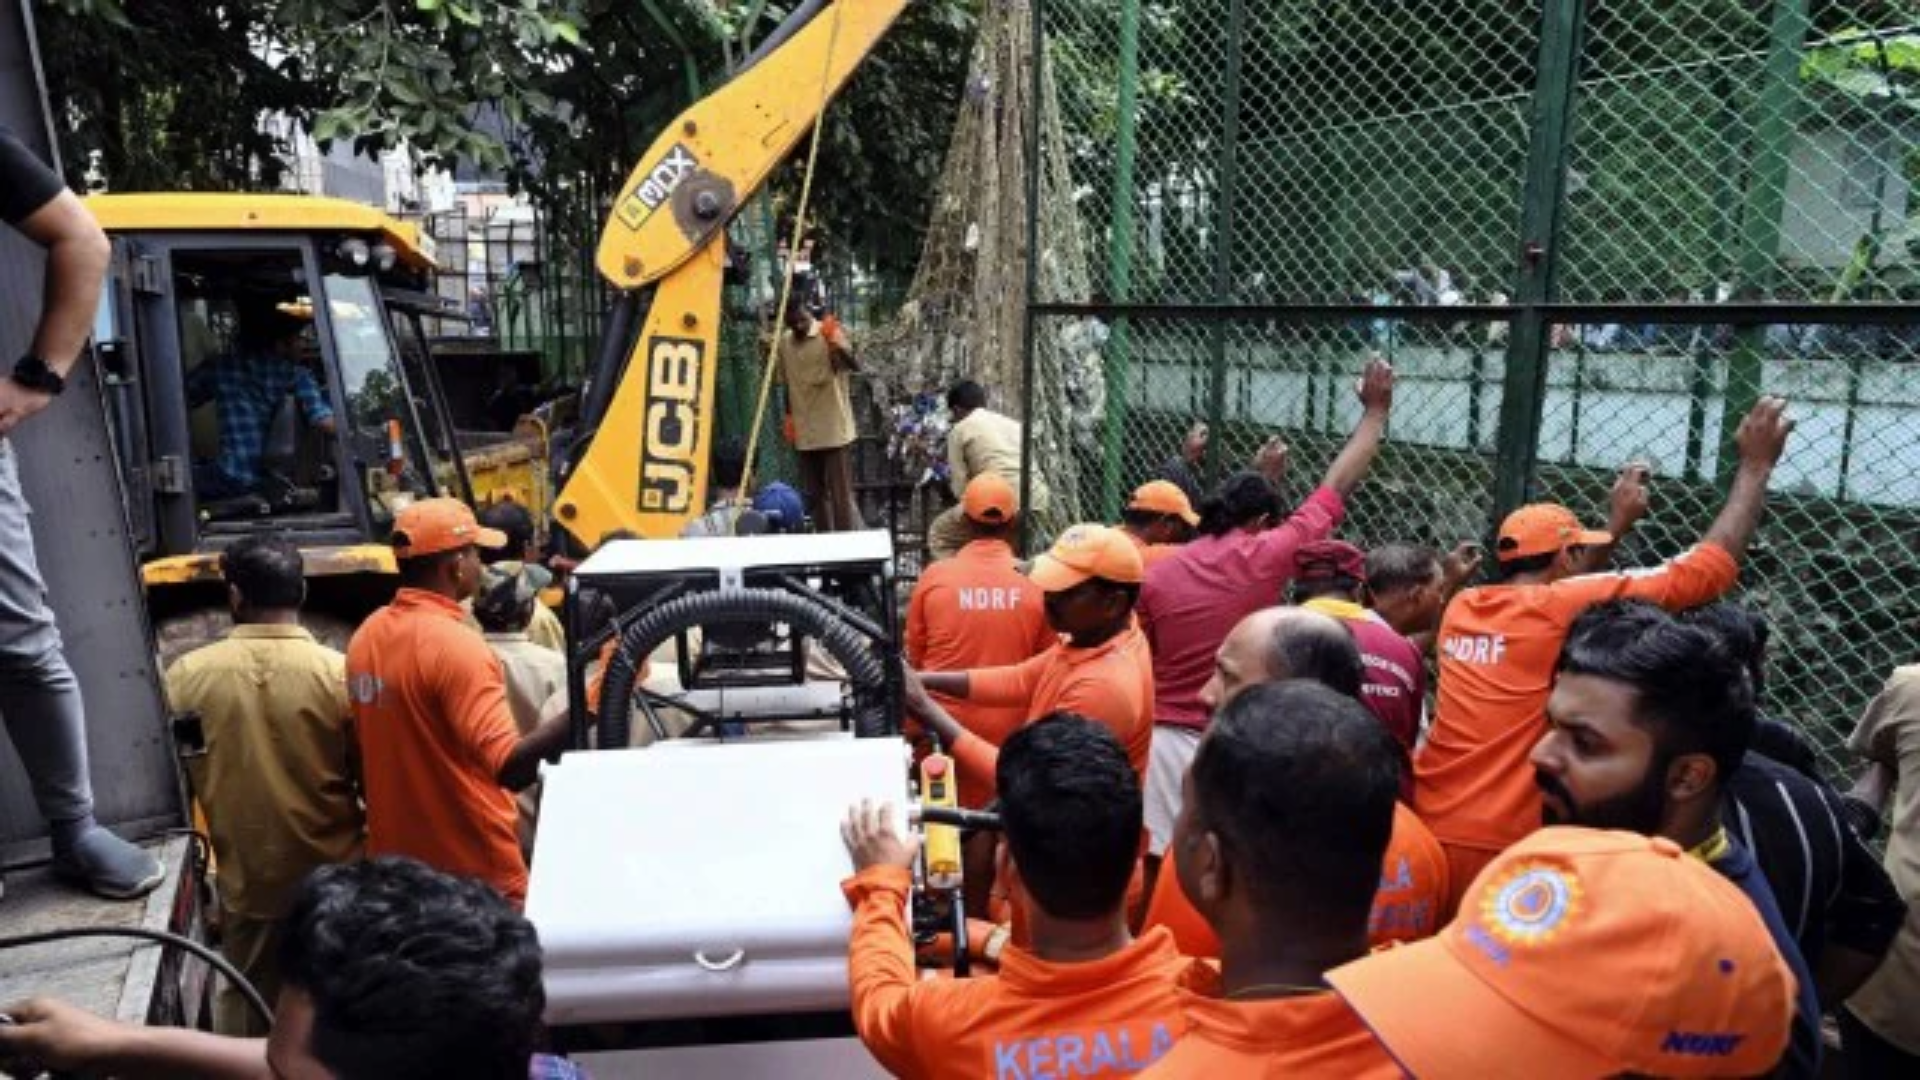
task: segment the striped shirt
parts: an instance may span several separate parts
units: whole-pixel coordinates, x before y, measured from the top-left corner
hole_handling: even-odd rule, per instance
[[[1723,819],[1731,834],[1754,853],[1777,901],[1784,924],[1798,943],[1809,968],[1817,970],[1826,942],[1874,956],[1886,954],[1906,915],[1906,905],[1874,855],[1852,829],[1838,794],[1828,786],[1760,754],[1750,752],[1726,785]]]

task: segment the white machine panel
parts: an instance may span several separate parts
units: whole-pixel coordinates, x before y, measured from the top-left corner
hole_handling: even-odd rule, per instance
[[[899,740],[828,736],[800,740],[734,743],[670,740],[645,749],[571,754],[544,772],[541,813],[526,913],[538,929],[544,949],[549,1023],[555,1025],[844,1009],[849,1001],[846,952],[852,917],[839,886],[852,869],[838,832],[848,807],[864,797],[893,803],[899,828],[908,796],[906,748]]]
[[[764,567],[814,566],[869,566],[876,563],[891,564],[893,554],[890,533],[877,529],[851,532],[786,534],[712,538],[614,541],[603,546],[576,569],[575,574],[585,580],[612,576],[708,570],[717,572]]]

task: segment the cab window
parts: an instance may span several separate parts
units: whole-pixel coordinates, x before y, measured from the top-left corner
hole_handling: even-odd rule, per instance
[[[437,492],[417,413],[391,337],[374,277],[329,271],[323,283],[346,402],[342,430],[350,465],[363,480],[377,533],[390,528],[395,508],[408,498],[430,497]]]
[[[209,523],[287,515],[336,513],[340,508],[339,477],[333,442],[341,412],[332,397],[320,354],[301,250],[292,248],[176,252],[172,264],[191,452],[192,483],[199,517]]]

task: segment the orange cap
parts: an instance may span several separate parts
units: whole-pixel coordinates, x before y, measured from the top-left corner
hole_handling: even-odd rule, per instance
[[[1505,561],[1558,552],[1570,546],[1607,544],[1613,541],[1612,533],[1585,529],[1571,511],[1557,504],[1543,503],[1524,506],[1507,515],[1499,530],[1496,548],[1497,560]]]
[[[472,510],[463,502],[450,498],[433,498],[415,502],[402,509],[396,517],[391,539],[396,559],[407,559],[435,554],[471,545],[491,549],[503,548],[509,540],[503,532],[480,526]]]
[[[1045,592],[1058,592],[1073,588],[1092,578],[1124,584],[1139,584],[1144,576],[1143,562],[1137,545],[1123,532],[1098,524],[1079,524],[1071,527],[1061,535],[1049,551],[1035,559],[1028,577]]]
[[[999,474],[988,472],[970,479],[963,492],[962,505],[965,516],[974,522],[996,525],[1011,521],[1018,512],[1018,498],[1012,486]]]
[[[1504,852],[1474,880],[1454,921],[1434,938],[1379,953],[1329,972],[1328,979],[1404,1069],[1417,1076],[1523,1077],[1527,1076],[1599,1077],[1627,1073],[1674,1077],[1762,1075],[1770,1071],[1786,1049],[1795,1010],[1795,981],[1757,910],[1743,891],[1669,840],[1631,833],[1558,827],[1542,829]]]
[[[1186,494],[1176,485],[1166,480],[1156,480],[1143,484],[1133,491],[1127,510],[1142,511],[1177,516],[1189,526],[1198,526],[1201,517],[1194,511]]]

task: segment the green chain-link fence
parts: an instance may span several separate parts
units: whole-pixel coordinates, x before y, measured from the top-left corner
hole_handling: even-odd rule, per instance
[[[1892,666],[1920,655],[1920,338],[1920,8],[1868,0],[1679,0],[1655,5],[1559,0],[1214,0],[1035,0],[1042,47],[1035,77],[1058,99],[1067,155],[1040,159],[1075,194],[1095,280],[1088,295],[1035,294],[1031,346],[1041,357],[1098,349],[1105,399],[1081,427],[1081,503],[1112,521],[1127,490],[1159,473],[1196,421],[1211,426],[1206,476],[1239,466],[1275,430],[1294,447],[1288,485],[1304,496],[1359,415],[1352,384],[1369,351],[1388,356],[1399,375],[1389,446],[1355,500],[1345,534],[1358,541],[1485,539],[1499,514],[1526,499],[1555,499],[1599,520],[1614,471],[1636,457],[1654,466],[1654,513],[1617,553],[1621,565],[1650,564],[1697,539],[1721,504],[1733,426],[1759,392],[1786,394],[1798,423],[1739,594],[1773,623],[1768,708],[1802,726],[1835,764],[1848,729]]]

